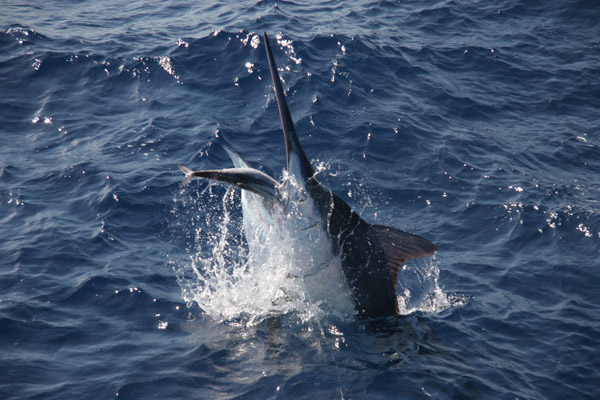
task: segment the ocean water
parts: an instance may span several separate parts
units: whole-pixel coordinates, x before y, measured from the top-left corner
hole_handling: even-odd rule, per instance
[[[425,399],[594,399],[600,397],[600,9],[596,1],[531,2],[521,1],[326,1],[310,3],[291,1],[193,2],[112,0],[29,3],[2,1],[0,16],[0,398],[5,399]],[[301,298],[290,304],[277,331],[270,326],[267,306],[280,287],[273,274],[286,260],[254,265],[242,232],[238,190],[198,180],[183,188],[179,163],[195,169],[232,166],[221,144],[228,144],[266,172],[280,179],[286,158],[261,32],[269,33],[301,142],[323,182],[369,221],[394,226],[426,237],[440,248],[434,257],[408,262],[398,278],[402,315],[366,322],[326,315]]]

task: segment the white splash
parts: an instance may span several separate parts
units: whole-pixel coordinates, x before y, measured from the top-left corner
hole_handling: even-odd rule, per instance
[[[166,56],[161,56],[157,57],[154,57],[155,60],[162,69],[170,75],[174,77],[177,82],[177,83],[182,84],[180,80],[180,76],[175,73],[170,57]]]
[[[319,305],[309,302],[303,279],[297,277],[297,270],[289,261],[295,257],[292,248],[284,244],[289,240],[276,228],[257,237],[251,237],[249,241],[243,240],[240,206],[240,196],[235,189],[229,188],[218,204],[214,203],[218,196],[212,193],[212,187],[219,184],[209,183],[204,191],[192,202],[191,206],[212,204],[209,208],[203,207],[204,215],[187,228],[193,230],[194,242],[188,261],[178,262],[174,265],[185,301],[189,304],[195,303],[209,316],[220,321],[243,319],[245,323],[252,325],[260,322],[270,315],[277,314],[295,313],[305,321],[324,314]],[[174,211],[180,217],[185,217],[186,212]],[[187,209],[190,205],[183,205],[183,210]]]
[[[249,43],[252,48],[257,49],[260,43],[260,36],[253,32],[251,32],[247,34],[245,38],[241,38],[240,40],[243,44],[245,46]]]
[[[293,41],[288,39],[284,39],[282,34],[280,33],[275,37],[277,41],[277,42],[286,52],[290,59],[296,63],[297,64],[301,64],[302,60],[301,58],[297,56],[296,52],[293,45]]]
[[[434,256],[430,258],[413,260],[408,264],[403,265],[398,274],[398,288],[397,288],[399,312],[402,316],[416,312],[433,313],[440,312],[451,307],[458,307],[464,305],[467,301],[466,297],[458,295],[450,295],[444,292],[440,286],[438,280],[440,272]]]

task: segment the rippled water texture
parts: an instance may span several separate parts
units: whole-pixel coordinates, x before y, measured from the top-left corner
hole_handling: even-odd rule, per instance
[[[286,1],[202,2],[110,2],[2,3],[0,22],[0,399],[126,398],[377,399],[400,398],[559,399],[600,398],[597,376],[600,369],[600,9],[595,1],[536,2],[376,1],[303,3]],[[261,33],[269,32],[299,136],[322,181],[368,221],[397,227],[429,238],[440,250],[435,257],[406,264],[399,279],[403,316],[360,322],[319,314],[300,300],[275,325],[261,306],[277,293],[270,269],[258,274],[253,268],[242,232],[238,191],[198,180],[183,188],[179,163],[196,169],[232,166],[221,144],[228,144],[270,175],[280,178],[286,158]]]

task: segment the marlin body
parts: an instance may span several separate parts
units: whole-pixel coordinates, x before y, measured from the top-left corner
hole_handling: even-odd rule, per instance
[[[251,251],[261,246],[284,246],[290,252],[293,265],[291,277],[300,279],[305,289],[308,300],[333,313],[357,315],[361,319],[374,318],[398,313],[396,290],[398,267],[408,259],[429,256],[437,251],[436,246],[422,237],[391,227],[367,223],[344,201],[325,187],[317,180],[314,170],[301,146],[289,111],[268,38],[265,32],[264,40],[284,135],[287,165],[281,182],[254,168],[232,149],[225,146],[235,168],[196,171],[180,166],[186,176],[185,184],[195,177],[206,178],[225,182],[242,188],[241,196],[244,232]]]

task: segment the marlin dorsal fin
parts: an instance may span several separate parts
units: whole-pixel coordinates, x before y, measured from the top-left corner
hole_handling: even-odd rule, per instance
[[[284,137],[286,150],[287,170],[291,172],[296,161],[298,164],[299,172],[306,181],[314,175],[314,171],[309,161],[304,152],[297,136],[295,128],[287,103],[278,72],[271,49],[268,37],[265,31],[264,38],[268,61],[277,101]]]

